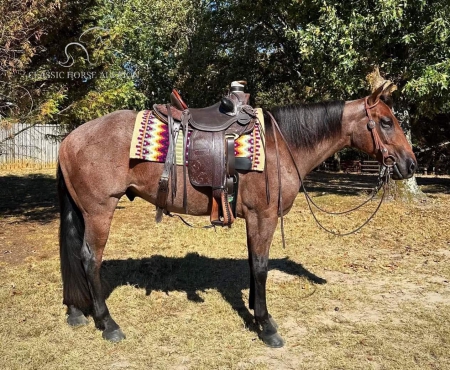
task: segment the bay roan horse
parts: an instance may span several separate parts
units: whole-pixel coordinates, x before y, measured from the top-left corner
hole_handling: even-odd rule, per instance
[[[331,155],[345,147],[355,147],[383,162],[383,150],[394,162],[393,179],[406,179],[412,176],[417,165],[415,157],[398,122],[389,106],[382,100],[383,88],[379,88],[370,96],[364,99],[282,107],[271,110],[279,125],[282,135],[275,128],[266,113],[266,166],[268,186],[271,197],[266,197],[266,174],[259,172],[244,172],[239,174],[239,186],[236,215],[245,219],[246,225],[250,279],[249,308],[254,310],[254,317],[260,328],[259,335],[264,343],[272,347],[281,347],[285,343],[277,331],[277,325],[270,315],[266,303],[266,283],[268,272],[269,251],[279,216],[279,184],[275,136],[278,143],[282,190],[282,210],[285,215],[292,206],[300,188],[300,179],[293,162],[297,165],[302,178]],[[61,217],[60,234],[60,250],[64,303],[68,308],[68,324],[75,326],[87,323],[86,315],[92,315],[97,328],[103,331],[103,338],[114,342],[122,340],[125,336],[110,314],[105,301],[100,273],[103,252],[108,238],[112,218],[119,199],[126,194],[131,199],[138,196],[154,205],[163,164],[129,159],[130,142],[137,112],[121,110],[83,124],[68,135],[61,144],[59,155],[58,181]],[[187,180],[187,214],[199,216],[209,215],[211,210],[210,195],[193,187]],[[178,181],[178,191],[173,203],[169,201],[168,208],[170,212],[183,213],[183,181]],[[368,126],[369,118],[373,119],[378,140]],[[178,177],[182,178],[182,166],[178,166]],[[288,146],[293,153],[289,155]]]

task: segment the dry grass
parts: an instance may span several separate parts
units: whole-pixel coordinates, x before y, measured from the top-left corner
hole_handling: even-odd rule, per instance
[[[317,229],[301,195],[286,220],[287,250],[282,250],[279,230],[275,236],[272,247],[268,291],[268,302],[271,313],[280,325],[279,331],[286,340],[284,349],[270,349],[261,344],[252,328],[247,308],[248,284],[244,221],[238,220],[232,229],[205,230],[189,229],[176,219],[164,218],[163,224],[155,225],[153,206],[140,200],[133,202],[121,201],[115,215],[105,258],[104,276],[111,286],[108,302],[111,313],[127,335],[127,340],[115,345],[105,342],[92,324],[75,330],[66,325],[59,270],[55,205],[39,206],[30,200],[28,206],[0,209],[0,252],[7,252],[0,261],[0,369],[7,369],[218,369],[450,369],[450,232],[449,223],[450,195],[434,192],[425,203],[410,205],[387,202],[373,221],[357,235],[343,238],[331,236]],[[334,208],[356,204],[362,197],[324,194],[319,199],[321,204]],[[327,284],[317,285],[306,278],[306,271],[328,280]],[[337,229],[352,226],[347,221],[326,219],[327,224]],[[45,170],[34,180],[52,179],[53,171]],[[190,218],[196,224],[207,224],[207,218]],[[364,218],[364,213],[355,217],[355,222]],[[24,170],[17,177],[30,175]]]
[[[56,163],[44,163],[39,161],[31,160],[22,160],[15,162],[0,162],[0,171],[9,171],[20,172],[34,170],[41,170],[46,171],[50,169],[56,168]]]

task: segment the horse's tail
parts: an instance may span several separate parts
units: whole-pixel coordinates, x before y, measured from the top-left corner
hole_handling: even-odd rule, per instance
[[[58,165],[57,176],[60,211],[60,228],[59,232],[60,252],[61,269],[63,284],[63,303],[68,306],[73,305],[77,308],[87,313],[92,304],[92,299],[90,293],[85,271],[81,257],[84,235],[85,226],[83,216],[68,191],[60,165]]]

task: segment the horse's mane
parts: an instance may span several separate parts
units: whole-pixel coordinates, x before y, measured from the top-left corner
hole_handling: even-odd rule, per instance
[[[280,107],[276,107],[270,110],[279,125],[282,132],[289,144],[298,147],[310,149],[323,140],[340,134],[341,130],[341,123],[344,106],[344,101],[332,101],[307,104],[299,104]]]

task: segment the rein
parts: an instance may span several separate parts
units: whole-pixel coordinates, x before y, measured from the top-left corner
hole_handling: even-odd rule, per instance
[[[373,193],[371,197],[358,206],[346,211],[342,212],[328,212],[322,209],[315,204],[307,192],[302,181],[302,187],[305,194],[307,200],[308,206],[314,219],[318,226],[327,232],[333,235],[338,236],[347,236],[353,234],[357,232],[370,222],[376,214],[380,208],[383,201],[384,201],[386,192],[386,185],[390,179],[390,169],[384,165],[380,171],[377,186],[373,189]],[[319,210],[325,213],[333,215],[341,215],[350,213],[360,208],[367,203],[373,199],[381,188],[383,186],[383,192],[380,200],[378,204],[373,213],[369,216],[367,220],[363,222],[360,226],[348,232],[344,233],[339,233],[334,231],[327,228],[318,220],[316,215],[313,210],[312,205],[313,205]]]
[[[366,114],[369,120],[367,126],[372,135],[376,149],[381,152],[383,159],[382,167],[379,174],[377,184],[373,190],[371,196],[361,204],[349,210],[338,212],[330,212],[325,210],[316,204],[307,191],[305,187],[303,177],[296,163],[292,152],[287,141],[282,132],[277,122],[271,113],[267,111],[273,125],[276,129],[285,144],[293,163],[301,183],[301,186],[303,191],[313,218],[320,228],[331,234],[338,236],[345,236],[353,234],[357,232],[369,222],[375,215],[378,211],[385,197],[386,191],[386,186],[390,180],[391,169],[396,165],[394,157],[390,155],[381,140],[376,129],[376,123],[373,119],[370,110],[378,104],[379,100],[369,107],[368,98],[365,98],[365,106]],[[379,203],[374,211],[365,222],[350,232],[344,233],[338,233],[325,227],[318,219],[313,210],[313,206],[323,213],[334,215],[341,215],[350,213],[360,208],[373,199],[383,186],[383,193]],[[285,248],[284,223],[283,216],[281,192],[281,173],[279,165],[279,156],[277,139],[275,133],[274,137],[277,156],[279,192],[279,199],[278,204],[281,221],[281,231],[283,248]]]

